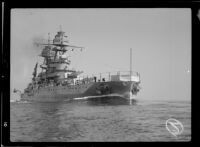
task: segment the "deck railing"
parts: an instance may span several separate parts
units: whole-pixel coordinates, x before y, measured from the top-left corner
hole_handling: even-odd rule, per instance
[[[96,76],[96,82],[113,81],[114,81],[115,76],[116,77],[120,77],[125,79],[128,80],[135,81],[133,80],[140,81],[140,74],[138,72],[132,71],[133,72],[127,71],[115,71],[113,72],[106,72],[94,74],[88,75],[80,75],[77,79],[81,81],[84,80],[91,79],[95,79]],[[131,72],[131,77],[130,75]]]
[[[82,75],[75,79],[71,79],[71,81],[66,82],[65,79],[61,79],[65,81],[63,84],[63,82],[59,84],[60,83],[54,83],[53,81],[49,83],[44,83],[39,85],[39,87],[36,83],[34,87],[40,88],[41,87],[50,87],[57,86],[74,85],[81,85],[86,83],[97,82],[101,82],[118,81],[133,81],[140,82],[140,74],[137,72],[132,72],[131,77],[130,74],[131,72],[129,71],[115,71],[113,72],[107,72],[95,74],[87,75]]]

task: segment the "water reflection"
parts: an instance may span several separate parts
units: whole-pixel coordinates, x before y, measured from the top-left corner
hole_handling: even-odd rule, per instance
[[[12,131],[12,135],[13,141],[25,142],[29,142],[29,141],[33,142],[37,141],[38,142],[66,142],[80,139],[87,135],[88,130],[93,131],[96,127],[100,127],[95,125],[97,121],[103,125],[106,123],[105,118],[109,115],[118,116],[120,110],[115,110],[116,107],[107,107],[107,109],[97,106],[117,106],[130,105],[130,101],[123,98],[115,97],[103,97],[101,98],[96,98],[84,100],[76,100],[65,102],[39,102],[23,103],[19,103],[16,107],[17,112],[14,111],[12,115],[13,124]],[[135,100],[131,100],[132,105],[136,105],[137,102]],[[85,138],[86,140],[90,140],[90,138]],[[115,114],[109,114],[113,112]],[[90,125],[88,123],[90,119]]]
[[[103,106],[101,105],[108,106],[127,105],[136,105],[137,101],[133,99],[131,100],[118,97],[100,97],[102,98],[98,98],[88,99],[86,101],[87,105],[98,106]]]
[[[34,138],[37,136],[40,141],[52,141],[52,139],[56,134],[56,132],[59,132],[59,127],[58,127],[60,123],[59,115],[56,113],[58,113],[60,108],[62,105],[62,103],[57,103],[53,102],[55,103],[33,103],[33,107],[31,107],[35,110],[32,113],[35,118],[32,120],[35,120],[35,122],[33,122],[33,126],[34,125],[32,129],[33,129],[32,132],[34,132],[35,136]]]
[[[130,106],[130,101],[128,100],[117,97],[105,97],[99,99],[99,98],[80,100],[75,100],[70,102],[36,103],[29,102],[25,103],[11,103],[11,142],[57,142],[96,141],[145,141],[154,140],[173,141],[176,139],[167,137],[170,135],[166,130],[161,123],[167,121],[165,120],[170,116],[174,117],[186,124],[184,125],[185,130],[181,140],[190,140],[191,136],[190,105],[180,104],[174,105],[165,102],[165,106],[162,102],[154,104],[147,102],[143,103],[139,100],[131,100],[132,106]],[[158,109],[163,111],[157,111]],[[185,105],[185,107],[181,106]]]

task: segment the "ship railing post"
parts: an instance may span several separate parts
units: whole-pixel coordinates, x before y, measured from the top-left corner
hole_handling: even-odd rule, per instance
[[[94,75],[92,74],[91,82],[95,81],[94,80]]]
[[[100,83],[101,81],[101,72],[100,74]]]
[[[110,75],[110,71],[109,74],[109,81],[111,81]]]
[[[87,76],[87,84],[88,82],[88,74]]]

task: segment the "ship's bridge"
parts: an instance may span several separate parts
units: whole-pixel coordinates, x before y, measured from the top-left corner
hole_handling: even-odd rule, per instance
[[[67,36],[65,36],[65,32],[60,31],[56,33],[58,34],[56,35],[55,36],[55,37],[53,41],[53,44],[58,45],[68,45],[66,44],[70,41],[67,40]]]

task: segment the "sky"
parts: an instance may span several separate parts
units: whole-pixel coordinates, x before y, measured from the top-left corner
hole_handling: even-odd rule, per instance
[[[17,97],[12,91],[16,88],[23,91],[31,80],[34,66],[37,62],[42,63],[43,59],[38,56],[41,52],[42,48],[34,45],[34,42],[48,39],[49,32],[52,40],[61,27],[68,37],[70,44],[84,47],[83,51],[70,52],[72,62],[71,66],[78,70],[83,70],[85,74],[89,74],[112,71],[128,71],[130,67],[130,48],[132,48],[132,70],[140,73],[141,79],[141,90],[137,96],[138,99],[153,100],[178,100],[191,101],[191,10],[186,8],[121,8],[83,9],[85,8],[77,9],[12,9],[11,12],[11,89],[12,97]]]

